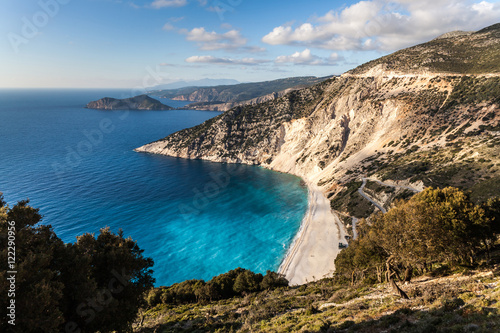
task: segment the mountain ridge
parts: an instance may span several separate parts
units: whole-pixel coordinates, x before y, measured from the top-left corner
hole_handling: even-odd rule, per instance
[[[205,109],[225,111],[232,107],[239,105],[255,104],[255,100],[262,99],[270,99],[273,94],[282,94],[283,91],[289,91],[304,88],[320,82],[328,78],[328,77],[319,78],[312,76],[304,77],[293,77],[268,81],[243,83],[232,85],[223,85],[208,87],[187,87],[178,89],[149,92],[152,95],[161,98],[166,98],[178,100],[195,102],[186,106],[186,108]]]
[[[165,84],[161,84],[147,88],[150,90],[162,90],[175,89],[191,87],[206,87],[210,86],[229,85],[239,84],[240,82],[236,80],[232,79],[210,79],[206,78],[208,79],[203,79],[190,81],[186,81],[182,80],[169,83]]]
[[[391,54],[365,63],[347,72],[347,74],[366,75],[409,73],[419,74],[434,73],[473,74],[500,73],[500,23],[474,32],[457,34],[453,32],[442,35],[431,41],[401,50],[395,52]]]

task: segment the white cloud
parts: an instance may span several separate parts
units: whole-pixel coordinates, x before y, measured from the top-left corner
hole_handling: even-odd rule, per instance
[[[163,27],[162,29],[165,30],[169,31],[177,29],[170,23],[166,23]]]
[[[154,0],[151,4],[152,7],[157,9],[167,7],[181,7],[187,5],[187,0]]]
[[[251,58],[236,59],[226,58],[221,58],[207,55],[205,56],[194,56],[188,57],[185,61],[189,63],[204,63],[222,65],[256,65],[265,63],[270,62],[266,60],[262,60]]]
[[[296,52],[291,55],[287,56],[283,55],[279,56],[275,59],[275,63],[280,64],[285,64],[287,63],[299,65],[310,65],[317,66],[332,65],[336,65],[339,60],[344,60],[337,53],[333,53],[327,58],[322,58],[318,56],[312,54],[309,49],[306,49],[301,52]]]
[[[305,51],[300,52],[296,52],[293,54],[289,56],[278,56],[275,61],[277,63],[293,63],[298,64],[311,63],[316,57],[312,55],[310,50],[308,49],[303,50]]]
[[[162,29],[168,31],[176,30],[177,29],[172,23],[172,22],[174,23],[182,21],[185,18],[183,17],[170,17],[168,20],[167,24],[166,22]]]
[[[239,31],[234,29],[223,33],[217,33],[214,31],[208,31],[202,27],[194,28],[190,31],[186,30],[181,30],[180,32],[185,34],[188,41],[196,42],[200,50],[208,51],[217,50],[235,51],[258,52],[264,51],[263,49],[258,47],[246,46],[248,40],[242,36]]]
[[[169,20],[171,22],[179,22],[185,19],[185,17],[170,17]]]
[[[487,1],[431,0],[414,1],[410,0],[369,0],[356,3],[339,11],[331,11],[316,19],[294,27],[286,24],[276,27],[261,39],[264,43],[275,45],[297,45],[334,50],[393,50],[429,40],[443,33],[455,30],[476,30],[498,22],[500,15],[500,3]]]

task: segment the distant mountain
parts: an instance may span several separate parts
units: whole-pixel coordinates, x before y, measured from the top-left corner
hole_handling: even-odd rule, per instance
[[[230,79],[199,79],[201,80],[185,81],[178,81],[167,84],[163,84],[155,86],[149,88],[149,90],[156,90],[177,89],[187,87],[203,87],[223,85],[230,85],[239,84],[240,82],[236,80]]]
[[[171,99],[196,102],[196,104],[186,106],[186,108],[211,109],[224,111],[234,106],[239,105],[253,104],[260,99],[265,100],[269,100],[281,96],[283,91],[289,91],[307,87],[323,81],[330,77],[324,77],[320,78],[312,76],[306,77],[294,77],[261,82],[244,83],[233,85],[223,85],[211,87],[189,87],[151,92],[151,95],[157,96],[161,98],[167,98]]]
[[[123,99],[118,99],[107,97],[88,103],[86,107],[90,109],[120,110],[171,110],[175,109],[167,105],[163,104],[157,100],[150,97],[146,95],[140,95],[131,98]]]

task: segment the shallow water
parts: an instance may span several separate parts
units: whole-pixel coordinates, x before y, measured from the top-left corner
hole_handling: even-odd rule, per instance
[[[220,113],[217,112],[187,110],[179,111],[104,111],[83,109],[86,102],[106,96],[122,98],[127,96],[127,91],[77,90],[0,90],[0,190],[10,205],[21,199],[30,198],[33,206],[40,208],[44,218],[43,223],[52,225],[58,235],[66,242],[74,242],[76,236],[86,232],[98,233],[100,228],[108,226],[114,231],[122,228],[126,236],[131,236],[155,262],[154,270],[158,285],[167,285],[187,279],[197,278],[206,279],[239,266],[263,273],[268,269],[276,271],[299,226],[307,207],[307,189],[300,185],[300,178],[252,166],[223,164],[136,153],[132,149],[184,128],[194,126]],[[160,100],[173,106],[181,106],[182,102]]]

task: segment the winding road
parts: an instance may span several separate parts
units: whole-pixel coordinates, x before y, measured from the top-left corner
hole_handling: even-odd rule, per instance
[[[362,184],[358,191],[359,194],[369,201],[383,213],[385,214],[387,212],[385,208],[375,201],[363,191],[364,187],[365,187],[368,180],[378,183],[380,185],[390,187],[399,188],[403,188],[412,191],[416,193],[420,192],[420,190],[410,187],[406,186],[394,185],[385,183],[375,179],[366,178],[362,178],[363,183]],[[358,221],[358,219],[354,217],[352,217],[352,224],[353,238],[356,239],[357,237],[356,225]]]

